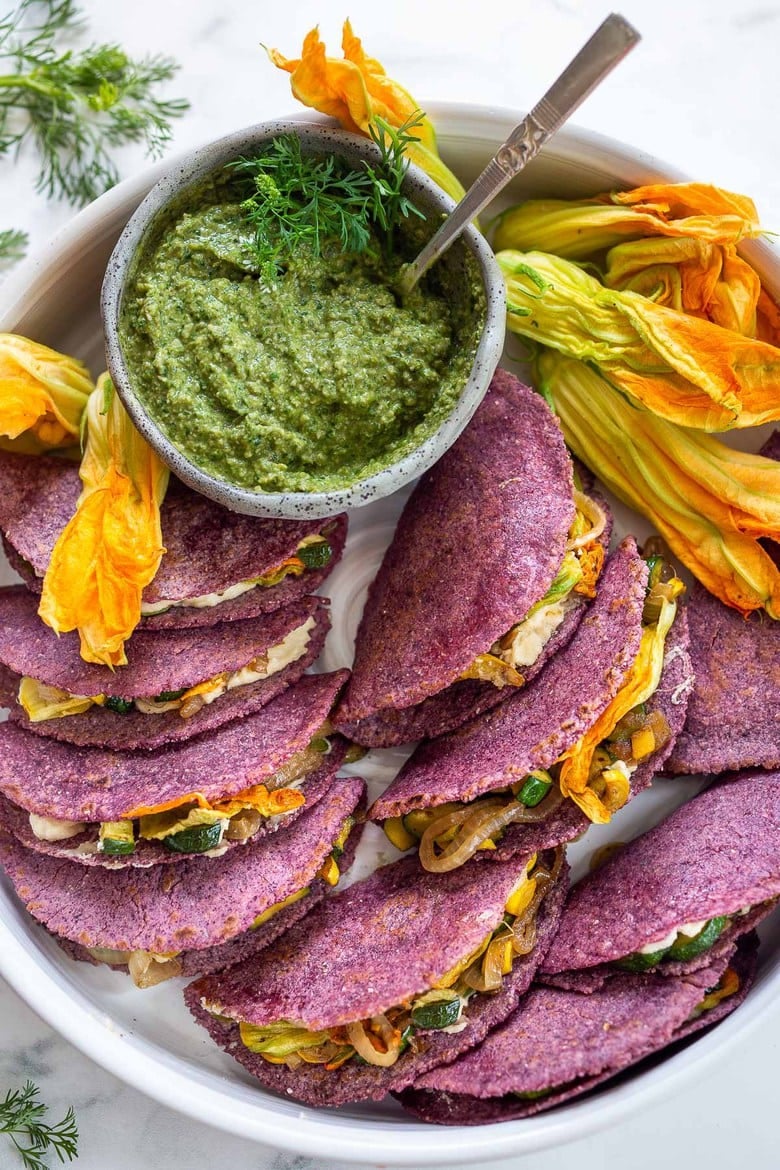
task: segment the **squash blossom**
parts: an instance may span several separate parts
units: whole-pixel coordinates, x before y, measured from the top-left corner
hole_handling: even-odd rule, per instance
[[[509,329],[570,356],[595,364],[610,383],[648,411],[680,425],[710,431],[756,425],[780,418],[780,348],[655,302],[637,292],[610,290],[575,263],[545,253],[502,251],[496,257],[505,275]]]
[[[538,386],[555,406],[568,445],[616,495],[652,523],[681,562],[720,600],[745,614],[764,606],[771,618],[780,619],[780,569],[760,543],[763,538],[780,541],[780,465],[773,460],[729,448],[710,435],[673,425],[634,406],[589,364],[546,349],[537,356]]]
[[[80,361],[23,337],[7,333],[0,333],[0,433],[7,441],[1,442],[4,448],[30,454],[37,454],[50,449],[68,447],[78,443],[82,414],[94,385],[86,368]]]
[[[749,198],[704,184],[682,183],[645,186],[624,192],[609,193],[580,201],[548,200],[530,200],[507,210],[498,217],[493,235],[495,251],[507,249],[551,252],[568,259],[582,259],[626,241],[652,236],[693,238],[713,244],[735,244],[745,238],[759,235],[761,231],[755,206]]]
[[[762,292],[760,278],[754,269],[737,254],[735,244],[715,244],[691,238],[662,239],[650,238],[618,245],[607,252],[604,282],[608,288],[638,293],[658,304],[699,317],[748,337],[755,337],[757,330],[757,311]]]
[[[44,579],[39,615],[58,634],[78,628],[83,660],[113,667],[127,664],[124,644],[140,621],[142,589],[154,578],[164,551],[159,510],[167,489],[169,472],[134,427],[114,390],[108,374],[103,374],[87,404],[87,438],[80,473],[83,486],[75,513],[58,538]]]
[[[294,96],[305,105],[337,120],[345,130],[369,137],[371,123],[378,117],[397,129],[419,112],[419,105],[406,90],[388,76],[380,62],[366,55],[359,38],[354,35],[349,19],[343,25],[342,43],[343,59],[328,57],[317,28],[312,29],[305,38],[300,59],[287,59],[276,49],[267,50],[273,64],[291,74],[291,87]],[[406,156],[422,169],[456,202],[464,195],[464,187],[440,159],[433,124],[425,117],[409,131],[418,140],[407,147]]]

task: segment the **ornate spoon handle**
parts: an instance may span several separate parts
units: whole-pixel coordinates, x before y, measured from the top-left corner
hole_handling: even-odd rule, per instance
[[[523,121],[513,131],[441,226],[414,261],[404,267],[399,279],[399,288],[402,294],[410,292],[430,265],[444,252],[458,235],[538,152],[597,86],[641,39],[639,33],[619,14],[610,14]]]

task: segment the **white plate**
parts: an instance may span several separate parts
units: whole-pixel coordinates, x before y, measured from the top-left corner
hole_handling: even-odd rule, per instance
[[[0,971],[39,1014],[85,1053],[119,1077],[171,1107],[230,1132],[298,1153],[361,1163],[374,1160],[415,1167],[459,1164],[539,1150],[617,1124],[621,1117],[673,1091],[711,1059],[725,1061],[728,1048],[760,1019],[764,1006],[779,993],[780,929],[776,923],[766,929],[757,984],[739,1011],[678,1054],[638,1076],[540,1117],[485,1127],[454,1129],[418,1125],[392,1103],[330,1110],[311,1110],[264,1092],[193,1023],[182,1002],[180,980],[140,993],[125,975],[71,961],[25,913],[4,881],[0,886]],[[109,253],[127,219],[164,167],[157,166],[120,185],[81,213],[37,256],[23,264],[3,288],[0,330],[20,332],[86,359],[98,374],[103,361],[97,294]],[[681,176],[644,154],[594,134],[565,130],[509,189],[508,202],[533,193],[569,197]],[[352,640],[365,591],[391,533],[404,498],[404,492],[354,513],[345,557],[325,586],[333,600],[334,627],[319,666],[323,670],[349,664]],[[467,184],[472,180],[521,115],[508,111],[440,104],[431,108],[444,158]],[[609,839],[627,840],[655,822],[698,789],[696,780],[659,782],[614,818],[609,827],[595,828],[569,852],[579,873],[594,849]],[[376,795],[391,778],[404,756],[398,751],[373,752],[359,765]],[[746,249],[776,296],[780,291],[780,260],[767,245],[751,243]],[[381,832],[370,825],[361,852],[361,872],[394,854]],[[617,530],[645,533],[648,527],[617,507]],[[0,579],[10,581],[13,575],[4,564]]]

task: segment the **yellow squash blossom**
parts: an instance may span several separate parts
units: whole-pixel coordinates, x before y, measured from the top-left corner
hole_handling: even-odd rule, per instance
[[[661,305],[702,318],[748,337],[756,337],[757,309],[762,292],[760,278],[753,268],[737,254],[735,245],[714,244],[691,238],[662,239],[649,238],[615,246],[607,253],[604,282],[608,288],[638,293]]]
[[[0,434],[7,441],[1,442],[4,448],[30,454],[37,454],[50,449],[68,447],[78,443],[81,419],[88,398],[94,387],[87,369],[80,361],[16,334],[0,333]]]
[[[359,38],[354,35],[350,22],[346,20],[343,27],[342,43],[343,59],[328,57],[317,28],[312,29],[305,38],[300,59],[288,59],[275,49],[269,50],[269,57],[276,66],[290,73],[292,94],[305,105],[337,120],[345,130],[369,136],[371,123],[379,117],[396,129],[419,112],[419,105],[405,89],[387,75],[381,63],[365,54]],[[418,140],[407,148],[407,157],[422,169],[448,194],[456,201],[463,197],[464,188],[439,157],[434,127],[426,116],[410,132]]]
[[[159,511],[168,486],[169,472],[133,426],[107,375],[102,376],[87,405],[87,441],[80,471],[83,486],[76,511],[57,540],[43,584],[39,615],[57,634],[78,628],[83,660],[115,667],[127,664],[124,643],[140,621],[141,592],[154,578],[164,552]]]
[[[496,254],[507,285],[508,327],[513,331],[572,357],[595,363],[610,382],[647,410],[680,425],[710,431],[750,426],[780,418],[780,349],[759,340],[746,337],[705,320],[663,306],[636,292],[610,290],[574,263],[545,253],[505,251]]]
[[[562,794],[575,802],[593,823],[609,823],[613,812],[627,800],[630,792],[629,783],[623,778],[619,795],[609,792],[609,785],[603,799],[588,785],[595,751],[628,713],[649,699],[658,688],[663,668],[666,637],[676,615],[677,602],[663,599],[658,622],[643,629],[639,652],[623,685],[596,721],[571,749],[562,755],[559,782]]]
[[[743,239],[758,235],[761,231],[755,206],[748,198],[706,184],[684,183],[653,185],[578,201],[554,200],[530,200],[507,210],[498,218],[493,237],[494,250],[512,249],[522,251],[534,250],[554,253],[567,259],[582,259],[626,241],[652,236],[689,237],[714,244],[734,244]]]
[[[541,390],[553,400],[568,445],[622,501],[643,515],[655,526],[679,560],[720,600],[745,614],[763,606],[774,619],[780,619],[780,569],[760,543],[762,538],[780,541],[780,464],[768,458],[731,449],[713,437],[670,424],[650,413],[638,410],[603,377],[586,363],[546,349],[538,356],[537,371]]]

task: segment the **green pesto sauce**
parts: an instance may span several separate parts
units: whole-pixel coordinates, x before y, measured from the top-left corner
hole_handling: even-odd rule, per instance
[[[469,375],[484,321],[485,307],[477,266],[464,250],[433,270],[402,305],[393,293],[392,281],[402,261],[414,255],[435,225],[411,225],[397,244],[392,262],[384,261],[379,244],[366,254],[342,254],[334,244],[319,258],[303,252],[292,257],[275,282],[263,279],[253,251],[251,227],[246,223],[231,181],[221,180],[188,193],[149,240],[136,263],[124,302],[119,335],[133,386],[147,410],[177,448],[204,472],[254,491],[315,491],[347,487],[401,459],[435,431],[453,409]]]

